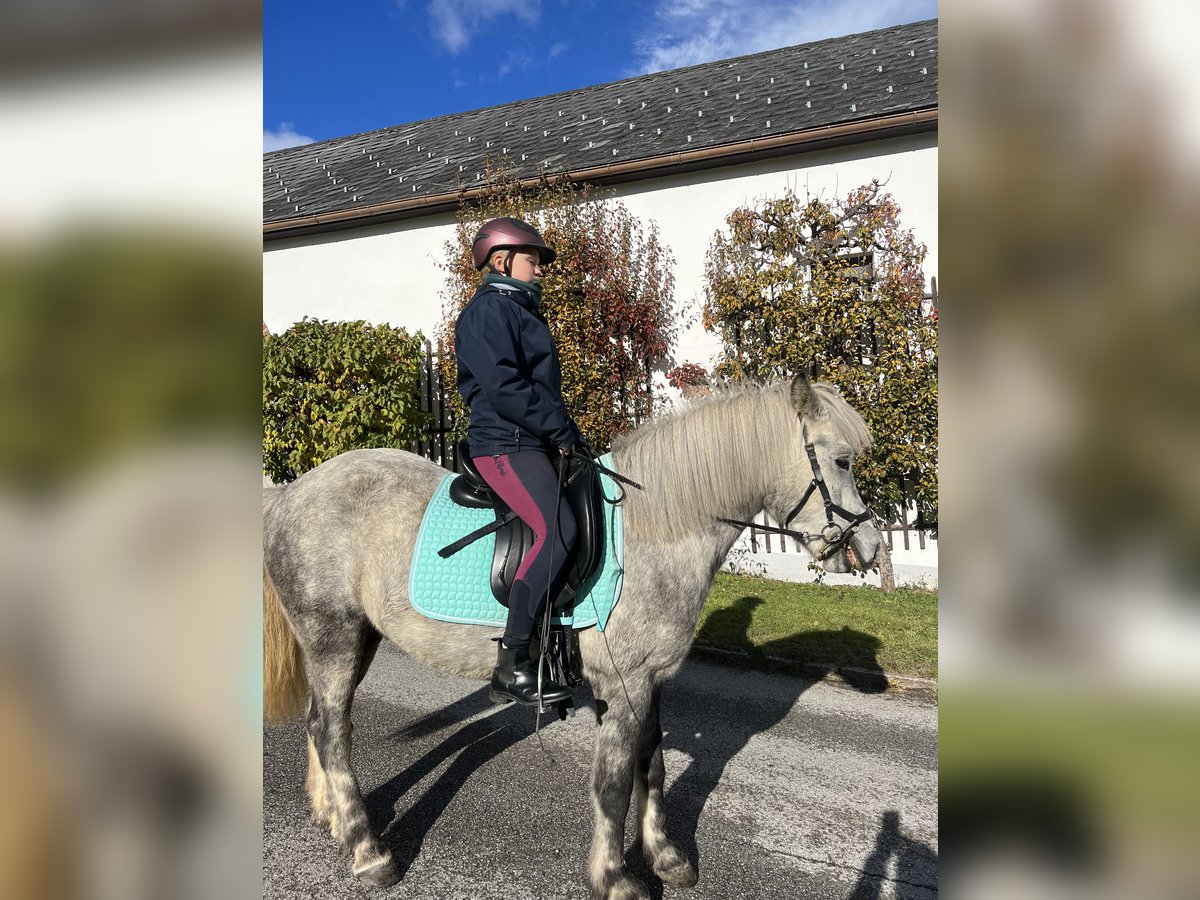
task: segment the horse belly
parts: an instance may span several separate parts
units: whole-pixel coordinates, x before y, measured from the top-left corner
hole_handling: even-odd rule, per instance
[[[409,656],[436,670],[463,677],[484,680],[489,678],[496,663],[496,645],[493,639],[500,637],[501,629],[475,625],[459,625],[433,620],[413,610],[405,598],[388,606],[381,632]]]

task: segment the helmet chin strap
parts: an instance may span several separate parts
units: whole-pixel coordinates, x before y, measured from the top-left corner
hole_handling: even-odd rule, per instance
[[[491,264],[490,258],[487,264],[487,268],[493,273],[507,277],[511,277],[511,269],[516,250],[510,248],[506,253],[502,270],[498,270]]]
[[[502,269],[497,269],[492,263],[490,257],[485,268],[491,273],[512,278],[512,265],[517,253],[522,251],[523,248],[517,247],[506,249]],[[498,249],[493,252],[492,256],[501,251]],[[537,253],[540,259],[540,250]]]

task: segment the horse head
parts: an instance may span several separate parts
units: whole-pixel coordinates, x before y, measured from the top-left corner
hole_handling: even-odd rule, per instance
[[[829,572],[842,573],[857,569],[868,570],[874,563],[882,538],[860,496],[853,477],[854,459],[870,445],[870,434],[861,416],[828,384],[809,382],[803,374],[795,376],[786,390],[796,417],[791,418],[790,452],[781,454],[780,469],[766,503],[767,512],[785,527],[805,534],[804,547]]]

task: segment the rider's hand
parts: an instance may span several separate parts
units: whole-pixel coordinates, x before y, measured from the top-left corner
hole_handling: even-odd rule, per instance
[[[571,456],[573,452],[573,447],[559,447],[558,449],[561,456],[566,457]]]

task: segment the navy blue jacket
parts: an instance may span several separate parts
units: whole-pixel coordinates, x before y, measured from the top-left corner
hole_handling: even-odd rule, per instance
[[[549,327],[534,298],[515,286],[487,282],[479,288],[458,317],[455,332],[455,348],[458,370],[457,389],[470,408],[469,444],[472,457],[500,454],[535,448],[572,447],[580,441],[580,433],[566,411],[561,392],[561,370]]]

